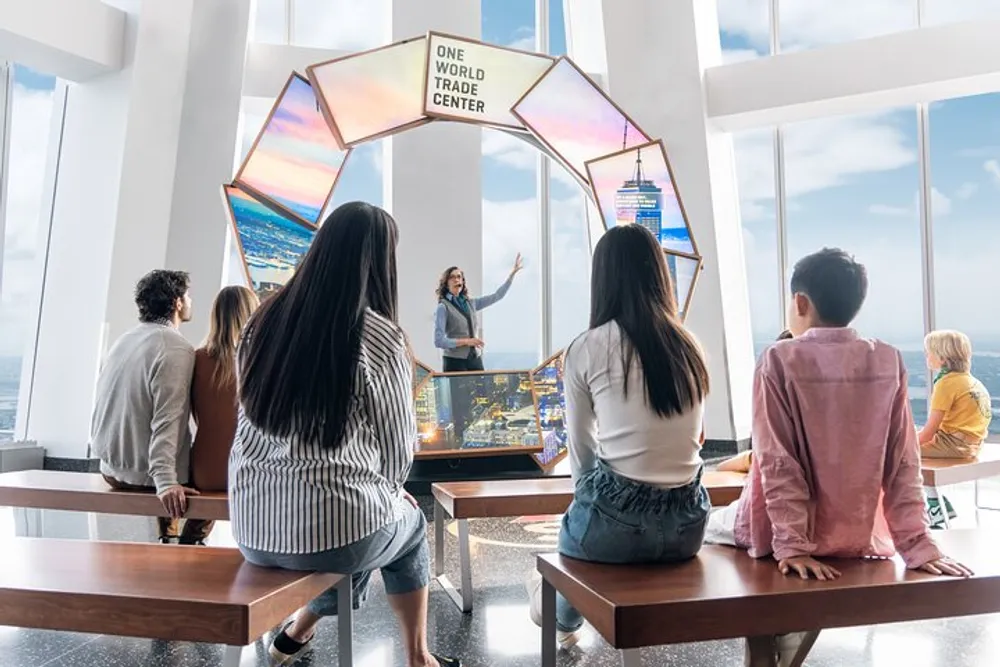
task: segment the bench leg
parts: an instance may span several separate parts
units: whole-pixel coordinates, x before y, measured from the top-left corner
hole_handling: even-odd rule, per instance
[[[541,663],[543,667],[556,667],[556,641],[557,637],[556,616],[556,591],[549,581],[543,579],[541,592],[542,620]]]
[[[803,667],[805,660],[812,649],[820,633],[819,630],[806,632],[799,647],[792,659],[786,667]]]
[[[44,529],[43,510],[34,508],[15,508],[14,512],[15,528],[15,535],[22,537],[43,537]]]
[[[620,655],[621,667],[640,667],[641,661],[640,653],[639,649],[625,649],[619,651]]]
[[[750,637],[746,639],[745,667],[777,667],[776,652],[774,641],[774,637],[770,635]]]
[[[443,542],[443,508],[435,506],[435,533],[437,542],[435,546],[435,564],[436,578],[444,590],[463,613],[469,613],[472,609],[472,590],[471,561],[468,526],[468,519],[457,519],[459,548],[460,586],[457,591],[448,578],[444,573]],[[441,513],[441,522],[437,521]]]
[[[222,667],[240,667],[243,647],[239,646],[227,646],[225,649],[222,665]]]
[[[444,534],[445,514],[443,506],[435,499],[434,510],[435,559],[435,576],[440,578],[444,573]]]
[[[352,579],[351,575],[346,575],[337,583],[338,597],[338,651],[339,655],[338,664],[342,667],[353,667],[353,600]]]

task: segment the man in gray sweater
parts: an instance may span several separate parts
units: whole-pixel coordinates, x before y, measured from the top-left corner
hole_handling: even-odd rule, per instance
[[[189,277],[185,272],[156,270],[143,277],[136,286],[135,295],[140,324],[120,337],[110,349],[99,376],[91,430],[92,453],[100,459],[100,471],[113,488],[155,491],[170,518],[159,519],[160,541],[169,542],[177,537],[178,519],[186,512],[187,496],[198,492],[182,486],[188,482],[191,439],[189,427],[191,384],[195,359],[194,349],[178,330],[180,323],[190,319]]]

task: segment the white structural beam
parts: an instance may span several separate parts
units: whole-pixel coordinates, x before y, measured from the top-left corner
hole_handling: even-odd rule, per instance
[[[307,66],[348,55],[348,51],[251,42],[248,46],[244,72],[243,95],[247,97],[273,98],[277,96],[292,70],[304,75]]]
[[[409,335],[412,347],[418,359],[440,369],[440,351],[433,346],[433,316],[437,301],[434,292],[441,273],[447,266],[458,265],[463,268],[472,294],[481,294],[483,242],[482,215],[482,136],[479,127],[457,123],[433,123],[392,136],[384,142],[384,206],[398,220],[400,233],[397,255],[399,286],[399,321]],[[478,39],[481,34],[480,3],[467,0],[391,0],[391,42],[434,30]]]
[[[705,74],[709,116],[717,127],[731,131],[780,124],[824,116],[854,113],[998,91],[1000,87],[1000,50],[996,46],[1000,20],[986,20],[923,28],[862,40],[709,68]]]
[[[193,320],[181,330],[195,344],[207,331],[211,302],[221,285],[226,253],[226,219],[219,200],[219,186],[231,178],[251,0],[142,0],[130,13],[127,66],[119,72],[69,87],[52,214],[52,228],[37,339],[37,360],[25,437],[46,448],[49,457],[83,458],[86,454],[95,384],[105,348],[138,320],[133,293],[135,282],[152,268],[186,269],[192,276]]]
[[[664,141],[704,265],[687,321],[706,349],[712,386],[706,408],[706,435],[711,440],[740,441],[749,437],[751,388],[754,363],[732,140],[730,135],[713,127],[708,117],[702,85],[704,69],[722,62],[715,2],[703,0],[637,0],[627,3],[616,0],[569,0],[572,58],[593,58],[592,50],[604,50],[607,61],[609,94],[649,135]],[[580,24],[590,27],[603,24],[602,34],[590,28],[582,35],[575,32]]]
[[[11,60],[70,81],[84,81],[122,68],[125,39],[126,13],[97,0],[0,0],[0,60]]]

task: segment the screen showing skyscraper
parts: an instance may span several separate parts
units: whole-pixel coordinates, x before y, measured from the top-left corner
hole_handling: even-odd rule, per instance
[[[632,148],[588,162],[587,171],[605,227],[627,224],[640,224],[651,231],[664,250],[693,255],[698,254],[677,192],[662,143],[658,141]]]

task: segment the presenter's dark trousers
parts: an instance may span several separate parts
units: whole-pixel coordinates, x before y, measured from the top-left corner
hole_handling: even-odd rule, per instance
[[[456,358],[445,356],[443,358],[443,369],[445,373],[473,371],[483,371],[484,367],[482,357],[478,355],[467,358]]]
[[[449,379],[452,411],[452,422],[454,426],[454,433],[457,440],[457,445],[460,449],[465,443],[464,435],[472,406],[472,397],[468,389],[469,377],[458,376]],[[445,373],[452,373],[484,370],[482,356],[476,355],[464,358],[443,357],[443,368]]]

